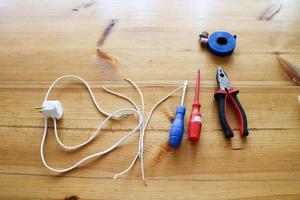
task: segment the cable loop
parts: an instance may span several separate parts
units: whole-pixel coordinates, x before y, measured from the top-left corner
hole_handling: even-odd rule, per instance
[[[141,169],[142,179],[145,184],[145,176],[143,155],[144,147],[144,139],[146,128],[155,109],[163,102],[171,96],[177,91],[183,88],[183,86],[178,87],[156,103],[152,108],[150,112],[146,121],[145,122],[144,115],[144,106],[145,108],[144,98],[143,94],[138,85],[136,85],[133,81],[129,79],[124,79],[127,81],[136,89],[140,97],[141,103],[140,107],[130,98],[122,94],[114,92],[104,86],[102,87],[105,91],[124,99],[128,101],[133,107],[119,109],[111,113],[107,113],[101,108],[97,102],[93,93],[89,85],[85,80],[78,76],[74,75],[65,75],[58,78],[52,83],[47,91],[45,96],[44,101],[47,101],[50,93],[55,85],[57,83],[63,79],[72,78],[78,80],[85,85],[91,97],[94,104],[99,112],[106,116],[107,116],[98,126],[91,136],[84,142],[80,144],[72,146],[65,145],[60,139],[58,133],[56,119],[53,119],[53,124],[55,137],[59,145],[64,149],[68,151],[76,150],[88,144],[96,138],[100,134],[102,129],[110,119],[119,120],[123,119],[129,114],[136,114],[138,121],[137,125],[128,133],[108,148],[106,149],[90,155],[82,159],[76,163],[69,167],[64,169],[59,169],[51,167],[46,161],[44,155],[44,146],[47,135],[48,123],[48,118],[44,117],[44,130],[40,148],[41,159],[44,165],[50,170],[59,173],[64,173],[70,171],[90,159],[94,158],[99,157],[112,151],[133,136],[139,128],[140,134],[137,153],[134,158],[130,165],[126,169],[121,172],[114,175],[114,179],[121,175],[127,173],[134,165],[139,158],[141,162]]]

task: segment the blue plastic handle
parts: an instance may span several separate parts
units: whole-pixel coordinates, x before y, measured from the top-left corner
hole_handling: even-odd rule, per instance
[[[184,131],[184,119],[186,108],[183,106],[178,106],[176,110],[176,113],[175,118],[171,126],[169,134],[169,145],[174,148],[177,148],[180,144],[181,143]]]

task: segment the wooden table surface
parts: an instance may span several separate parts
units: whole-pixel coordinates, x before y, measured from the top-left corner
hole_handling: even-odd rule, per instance
[[[260,14],[272,1],[225,0],[203,1],[192,0],[180,1],[141,0],[127,1],[116,0],[108,1],[101,0],[47,1],[0,1],[0,143],[0,199],[269,199],[300,199],[300,107],[297,99],[300,89],[291,82],[277,59],[281,57],[300,67],[300,4],[298,0],[284,0],[280,11],[270,20],[257,20]],[[130,78],[140,86],[145,96],[147,114],[155,102],[175,88],[185,80],[194,81],[195,73],[200,66],[201,72],[201,96],[203,123],[202,137],[198,145],[191,145],[185,134],[180,148],[175,151],[167,146],[169,125],[180,97],[180,91],[160,106],[155,112],[147,129],[144,150],[147,188],[141,180],[139,163],[127,174],[116,180],[111,179],[113,175],[127,167],[133,159],[137,149],[138,134],[111,153],[69,173],[58,175],[49,171],[41,162],[39,151],[44,126],[43,116],[34,108],[41,105],[49,84],[58,77],[65,74],[77,74],[90,83],[98,101],[104,109],[110,112],[130,104],[103,91],[102,85],[107,85],[139,102],[138,94],[123,78]],[[85,88],[76,82],[72,84],[60,83],[51,95],[51,99],[59,99],[64,107],[64,117],[58,124],[60,137],[67,144],[77,144],[87,139],[104,116],[97,112]],[[234,86],[240,90],[239,98],[247,113],[250,136],[244,141],[239,137],[238,124],[233,111],[229,109],[229,118],[236,130],[232,141],[225,141],[219,122],[216,103],[213,96],[216,89],[215,72],[218,65],[223,66]],[[85,156],[110,146],[130,130],[137,123],[133,117],[126,120],[110,122],[100,136],[86,148],[71,153],[61,150],[56,142],[51,124],[46,145],[46,158],[51,166],[59,168],[67,167]],[[210,32],[221,30],[237,34],[237,46],[234,54],[220,59],[199,46],[198,35],[203,30]],[[98,56],[96,44],[111,19],[118,19],[117,24],[101,48],[102,54]],[[186,97],[187,113],[189,117],[195,84],[191,84]]]

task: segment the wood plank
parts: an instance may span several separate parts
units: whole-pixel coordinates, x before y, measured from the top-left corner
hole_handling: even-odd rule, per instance
[[[142,22],[146,20],[152,20],[161,21],[162,18],[174,21],[180,19],[190,20],[195,18],[199,20],[207,19],[228,20],[256,20],[261,12],[269,5],[273,2],[271,1],[245,1],[245,0],[237,2],[233,0],[227,0],[207,1],[207,2],[188,0],[184,2],[178,0],[176,1],[166,1],[163,3],[158,0],[152,1],[145,1],[141,2],[137,0],[128,2],[124,2],[115,0],[107,2],[104,0],[95,1],[92,5],[79,11],[73,11],[73,8],[76,8],[87,2],[77,0],[73,0],[66,2],[57,1],[53,2],[41,2],[29,1],[25,3],[21,1],[16,4],[9,2],[4,2],[0,5],[3,9],[1,15],[10,21],[19,21],[20,19],[24,21],[36,21],[55,20],[57,21],[63,17],[68,18],[79,16],[86,18],[88,17],[101,18],[119,18],[129,20],[138,19]],[[288,20],[290,21],[299,19],[299,5],[297,0],[281,0],[283,7],[280,12],[273,17],[274,21]],[[31,12],[34,8],[35,12]]]
[[[168,180],[173,179],[206,180],[299,180],[300,176],[300,163],[299,158],[300,154],[299,143],[300,139],[299,130],[251,130],[250,137],[246,140],[242,140],[236,131],[236,136],[230,142],[224,139],[222,131],[204,131],[202,134],[200,144],[195,146],[190,144],[185,134],[181,147],[176,151],[168,147],[168,130],[162,131],[147,131],[145,141],[145,168],[147,178],[153,179],[163,179]],[[43,128],[8,128],[0,127],[0,136],[5,143],[0,145],[1,157],[0,173],[8,173],[48,175],[54,175],[43,166],[40,159],[39,150]],[[111,178],[116,173],[127,167],[131,162],[137,151],[138,134],[136,135],[122,146],[106,156],[89,163],[78,170],[66,174],[64,176],[83,177]],[[65,168],[76,162],[81,158],[109,147],[120,138],[125,135],[127,131],[113,130],[115,131],[105,131],[92,143],[82,150],[71,152],[65,152],[57,144],[52,130],[49,130],[45,151],[46,157],[52,167]],[[79,130],[59,130],[60,136],[65,143],[69,145],[75,145],[87,140],[92,131],[89,129],[83,129]],[[140,177],[140,168],[138,163],[132,172],[129,173],[129,177]],[[13,152],[9,147],[14,146]]]
[[[147,188],[142,184],[140,180],[117,180],[77,178],[62,178],[58,181],[53,177],[22,175],[2,175],[0,177],[0,185],[2,189],[0,192],[0,198],[11,199],[63,199],[68,197],[77,196],[77,199],[137,199],[155,199],[159,198],[178,199],[183,199],[185,198],[192,199],[254,199],[265,200],[277,198],[286,200],[299,199],[300,195],[300,181],[210,181],[184,181],[180,180],[162,181],[149,180]],[[11,192],[11,188],[14,188],[14,193]]]
[[[245,86],[241,87],[237,87],[240,91],[239,98],[247,112],[248,122],[250,130],[256,129],[260,130],[265,129],[299,129],[300,110],[295,108],[299,105],[297,100],[300,90],[298,87],[250,87]],[[43,115],[33,108],[40,106],[43,100],[46,89],[41,89],[38,84],[37,87],[32,89],[11,88],[1,89],[0,115],[2,119],[0,125],[5,126],[12,126],[43,127]],[[59,99],[62,103],[64,107],[64,117],[58,125],[62,128],[70,128],[74,129],[81,128],[95,128],[104,117],[98,113],[91,101],[90,97],[86,90],[83,86],[76,84],[70,85],[62,85],[58,88],[54,90],[50,97],[52,99]],[[202,86],[200,99],[202,104],[203,124],[204,131],[220,130],[217,108],[213,95],[216,89],[213,87]],[[161,105],[154,114],[149,125],[149,130],[168,130],[176,107],[180,98],[181,93],[177,92],[174,96]],[[96,98],[101,106],[108,112],[112,112],[118,108],[129,107],[128,103],[103,91],[100,85],[95,84],[96,88],[93,88]],[[146,105],[147,114],[156,102],[175,88],[175,86],[166,85],[164,86],[141,86],[144,93]],[[114,91],[120,92],[131,97],[138,103],[139,99],[135,90],[127,85],[116,85],[112,87]],[[136,120],[130,119],[115,122],[107,127],[110,129],[123,129],[127,130],[136,124]],[[194,87],[189,87],[186,99],[187,112],[188,117],[193,99]],[[229,115],[229,120],[233,123],[233,127],[239,128],[234,111],[230,110]],[[188,118],[186,118],[186,123],[188,122]]]
[[[0,76],[2,82],[8,83],[13,78],[14,82],[27,83],[42,82],[51,82],[59,76],[66,74],[76,74],[81,76],[90,81],[105,82],[109,82],[113,83],[122,81],[122,77],[127,77],[139,81],[150,81],[158,83],[163,83],[167,81],[181,81],[186,79],[192,81],[198,68],[201,68],[202,81],[209,81],[215,84],[215,79],[216,67],[219,65],[224,66],[232,81],[238,81],[242,82],[247,81],[258,81],[263,84],[267,84],[272,81],[282,85],[293,84],[285,77],[285,73],[282,69],[277,59],[277,54],[237,54],[234,59],[229,59],[220,60],[210,59],[214,56],[207,54],[199,54],[198,50],[187,51],[183,49],[176,51],[171,51],[166,58],[160,56],[164,54],[164,50],[146,50],[148,52],[142,56],[137,56],[136,53],[124,55],[116,50],[112,49],[108,50],[110,54],[121,62],[113,66],[101,63],[96,56],[95,51],[91,49],[87,53],[82,51],[65,53],[64,52],[48,53],[40,55],[40,53],[20,54],[13,54],[3,53],[1,60],[3,64],[3,71]],[[31,70],[21,70],[26,65]],[[289,57],[299,57],[299,53]],[[294,61],[296,65],[300,65],[300,61]],[[251,63],[251,65],[245,64],[245,61]],[[76,64],[73,63],[76,56]],[[172,76],[177,73],[179,76]],[[168,63],[164,59],[169,59]],[[37,74],[44,74],[43,76]]]
[[[248,35],[244,37],[248,32],[241,33],[237,32],[236,34],[241,36],[234,57],[222,59],[218,61],[211,55],[204,50],[199,51],[197,41],[197,29],[193,34],[188,28],[182,35],[180,30],[172,29],[168,40],[164,39],[164,32],[160,32],[158,27],[151,29],[143,27],[132,31],[124,30],[116,30],[107,43],[104,50],[118,60],[119,64],[113,69],[99,62],[96,53],[95,45],[98,38],[99,31],[92,31],[93,27],[87,28],[87,32],[92,32],[95,34],[87,39],[81,36],[88,33],[73,35],[70,33],[56,32],[52,34],[48,32],[41,32],[42,37],[38,36],[32,36],[32,33],[25,34],[17,32],[4,40],[0,41],[3,46],[3,53],[1,57],[3,61],[4,70],[0,78],[5,81],[11,80],[13,78],[20,81],[48,81],[52,80],[58,76],[67,73],[71,73],[80,74],[94,80],[119,80],[118,75],[128,76],[134,79],[141,80],[152,80],[154,76],[159,80],[171,79],[170,75],[179,73],[180,75],[175,80],[190,79],[200,64],[203,71],[203,80],[213,80],[215,76],[215,66],[219,65],[223,65],[238,74],[243,73],[248,74],[251,80],[259,81],[272,80],[278,80],[282,79],[282,71],[274,53],[295,53],[299,57],[299,52],[292,50],[298,48],[300,44],[294,39],[298,33],[279,33],[270,37],[270,33],[262,34],[263,30],[258,30],[266,27],[262,23],[257,29],[258,33],[252,37]],[[148,41],[159,41],[160,45],[158,46],[153,42],[143,42]],[[34,38],[34,43],[29,44],[22,41],[30,41]],[[39,73],[44,73],[48,76],[40,76]],[[285,30],[289,24],[279,30]],[[49,42],[51,42],[51,48],[47,47]],[[3,30],[11,30],[5,26]],[[16,40],[21,41],[14,46]],[[274,29],[279,26],[274,23]],[[186,39],[191,37],[196,39],[192,40]],[[21,70],[28,67],[31,70]],[[241,79],[246,77],[240,76],[236,77]],[[195,23],[195,27],[202,27]],[[251,40],[258,41],[252,44]],[[43,30],[41,27],[32,27],[37,28]],[[50,24],[47,26],[51,27],[54,25]],[[174,44],[174,40],[179,42]],[[138,53],[143,50],[143,54]],[[250,61],[252,65],[247,65]],[[126,46],[130,43],[130,47]],[[76,60],[76,64],[72,63]],[[232,74],[230,70],[228,73]]]
[[[226,26],[221,21],[204,21],[195,20],[188,23],[184,21],[174,22],[176,24],[160,24],[154,21],[147,25],[132,21],[121,22],[105,44],[103,50],[119,61],[114,67],[106,65],[98,60],[95,46],[100,34],[108,21],[83,20],[79,23],[71,24],[74,22],[56,21],[52,22],[28,23],[21,25],[17,23],[4,24],[0,30],[2,49],[1,59],[3,63],[3,73],[1,73],[0,80],[7,81],[13,79],[17,81],[50,81],[60,75],[68,73],[80,74],[92,80],[120,81],[120,76],[128,76],[137,80],[152,80],[155,76],[157,81],[162,80],[175,79],[171,75],[178,74],[175,80],[190,79],[199,65],[203,72],[203,80],[214,80],[216,65],[223,65],[230,69],[229,74],[234,74],[233,80],[248,80],[259,81],[282,80],[284,74],[276,57],[281,54],[293,54],[299,58],[299,50],[300,43],[297,39],[299,26],[299,22],[260,22],[254,21],[232,22],[226,23],[227,30],[238,35],[238,45],[235,52],[236,56],[222,59],[218,59],[205,50],[200,49],[197,41],[199,32],[203,31],[198,27],[204,27],[209,31],[215,31],[215,27]],[[250,34],[246,26],[255,27],[256,32]],[[240,72],[248,75],[246,77],[240,76]],[[292,26],[295,27],[295,31],[288,29]],[[47,76],[40,76],[40,73],[47,74]],[[32,32],[38,29],[38,33]]]

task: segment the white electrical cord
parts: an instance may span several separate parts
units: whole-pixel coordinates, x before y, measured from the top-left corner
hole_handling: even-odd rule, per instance
[[[112,91],[103,86],[104,90],[112,94],[122,98],[128,101],[132,104],[133,108],[127,108],[119,109],[114,112],[110,114],[102,110],[96,101],[91,89],[87,82],[81,78],[77,76],[73,75],[65,75],[56,79],[50,86],[45,96],[44,101],[47,101],[50,93],[56,83],[63,79],[67,78],[71,78],[76,79],[80,81],[84,84],[88,91],[95,105],[99,112],[107,116],[105,120],[99,124],[97,128],[94,132],[89,139],[82,143],[74,146],[68,146],[62,143],[58,135],[56,119],[53,119],[54,127],[54,133],[57,141],[60,146],[66,150],[75,150],[80,148],[86,145],[96,138],[100,133],[101,129],[105,126],[108,120],[112,119],[119,120],[131,114],[135,113],[138,117],[138,124],[127,134],[120,139],[114,144],[108,148],[104,150],[88,156],[82,159],[78,162],[67,168],[63,169],[57,169],[52,167],[48,165],[44,157],[44,146],[47,134],[48,124],[47,125],[48,119],[46,116],[44,120],[45,121],[43,137],[41,143],[40,152],[42,161],[45,166],[50,170],[58,173],[62,173],[67,172],[79,166],[79,165],[92,158],[99,157],[105,154],[110,152],[126,141],[128,139],[140,128],[140,136],[138,146],[138,151],[131,164],[123,171],[119,173],[115,174],[114,178],[126,173],[133,167],[133,166],[139,157],[141,162],[141,167],[142,179],[145,181],[144,163],[143,158],[144,141],[145,131],[153,113],[157,106],[167,99],[174,93],[185,86],[180,86],[174,90],[165,97],[158,101],[151,110],[147,119],[145,123],[144,116],[144,99],[143,94],[139,87],[135,83],[129,79],[124,79],[126,80],[135,87],[139,94],[141,99],[141,108],[139,108],[135,102],[126,96]]]
[[[102,110],[98,104],[92,91],[90,87],[86,81],[80,77],[75,75],[63,75],[55,80],[50,86],[45,96],[44,101],[46,101],[47,100],[50,93],[55,84],[61,80],[67,78],[71,78],[76,79],[82,82],[88,90],[88,92],[89,92],[93,102],[96,107],[100,113],[101,113],[106,116],[109,116],[110,114]],[[121,115],[112,116],[113,119],[125,118],[129,114],[124,114],[124,113]]]

